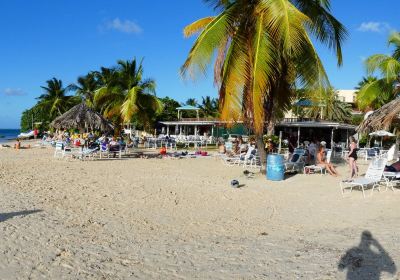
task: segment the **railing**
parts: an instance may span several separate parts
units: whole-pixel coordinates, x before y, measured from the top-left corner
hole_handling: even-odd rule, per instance
[[[301,122],[308,122],[313,121],[317,122],[321,121],[320,119],[308,118],[285,118],[281,121],[284,123],[288,123]]]
[[[178,120],[183,121],[189,122],[194,121],[218,121],[218,119],[214,118],[181,118]]]

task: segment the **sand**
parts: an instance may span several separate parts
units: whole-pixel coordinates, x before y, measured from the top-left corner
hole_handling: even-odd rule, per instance
[[[400,232],[399,205],[400,192],[375,192],[373,196],[363,199],[361,192],[356,191],[342,198],[338,182],[347,175],[347,168],[340,166],[341,177],[299,174],[280,182],[267,181],[261,174],[252,179],[245,178],[242,167],[227,167],[213,157],[193,159],[143,159],[137,158],[88,161],[70,161],[53,159],[53,149],[32,148],[24,150],[0,149],[0,279],[276,279],[364,279],[400,279]],[[341,258],[352,248],[360,245],[361,234],[368,230],[375,240],[370,247],[360,248],[346,260],[344,270],[338,268]],[[230,188],[231,179],[238,179],[244,186],[238,189]],[[352,265],[359,278],[352,277]]]

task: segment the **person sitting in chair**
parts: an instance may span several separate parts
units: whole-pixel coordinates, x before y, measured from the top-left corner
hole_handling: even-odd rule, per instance
[[[333,176],[338,176],[338,173],[332,164],[327,162],[325,156],[325,150],[323,146],[321,145],[318,150],[318,152],[316,156],[316,164],[324,168]]]

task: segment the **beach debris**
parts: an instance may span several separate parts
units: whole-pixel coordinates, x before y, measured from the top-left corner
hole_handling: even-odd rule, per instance
[[[234,179],[234,180],[231,181],[231,187],[236,188],[240,187],[239,186],[239,181]]]
[[[254,178],[255,174],[255,173],[248,170],[244,170],[243,173],[247,178]]]

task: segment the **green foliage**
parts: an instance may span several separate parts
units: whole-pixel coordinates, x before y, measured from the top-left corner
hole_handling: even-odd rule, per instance
[[[138,64],[135,59],[131,61],[118,61],[117,67],[111,68],[101,67],[100,71],[90,72],[88,74],[77,79],[77,84],[69,85],[64,87],[62,81],[55,78],[46,81],[47,85],[42,87],[44,93],[37,98],[39,102],[32,108],[25,111],[21,118],[21,125],[24,130],[31,127],[31,115],[34,110],[34,115],[39,116],[40,111],[41,120],[49,123],[56,117],[62,114],[78,103],[84,101],[92,108],[97,111],[102,113],[107,118],[119,127],[122,123],[135,122],[140,126],[149,129],[153,126],[156,119],[156,115],[160,113],[162,109],[162,103],[155,95],[155,81],[150,79],[143,79],[143,71],[142,60]],[[67,94],[71,91],[75,91],[75,96]]]
[[[351,124],[355,125],[359,125],[363,120],[364,119],[364,115],[363,114],[361,115],[353,115],[351,120]]]
[[[333,88],[329,88],[315,92],[311,97],[311,99],[314,105],[306,109],[306,116],[311,118],[342,122],[350,122],[352,115],[352,108],[350,104],[338,100],[336,92]]]
[[[41,122],[42,124],[38,125],[34,125],[34,127],[37,127],[40,131],[47,130],[48,130],[48,126],[51,121],[50,116],[47,112],[41,109],[40,106],[36,105],[31,108],[27,110],[23,111],[20,124],[21,131],[28,131],[32,129],[32,124]]]
[[[275,145],[278,145],[279,143],[279,136],[273,135],[263,135],[263,142],[266,143],[267,143],[268,140],[272,141]]]
[[[200,113],[201,113],[203,117],[217,117],[219,114],[218,99],[216,98],[212,98],[209,96],[205,96],[207,97],[202,97],[202,103],[200,106]]]
[[[154,125],[155,115],[159,114],[162,110],[162,103],[155,95],[155,91],[156,85],[154,79],[143,79],[143,68],[142,61],[138,63],[135,59],[125,61],[119,60],[117,67],[109,69],[103,67],[100,72],[95,73],[102,86],[95,91],[94,100],[95,105],[103,114],[107,118],[113,121],[115,125],[119,126],[125,123],[129,123],[134,122],[140,127],[148,129]]]
[[[69,85],[64,88],[62,81],[55,78],[46,81],[47,86],[40,86],[45,92],[37,98],[39,102],[34,106],[37,106],[49,115],[48,119],[53,120],[80,102],[80,99],[75,96],[67,95],[73,89],[73,85]]]
[[[394,99],[400,92],[400,87],[394,86],[399,82],[398,77],[400,73],[400,32],[394,32],[389,36],[388,41],[389,45],[394,47],[394,50],[391,55],[381,54],[376,54],[369,57],[365,62],[365,66],[369,75],[376,73],[378,74],[378,78],[374,78],[364,79],[360,84],[360,89],[357,96],[357,101],[359,108],[364,110],[371,109],[373,110],[378,108]]]
[[[368,139],[368,135],[366,134],[362,134],[358,142],[360,147],[365,147],[367,145]]]
[[[160,98],[160,100],[163,105],[163,109],[161,113],[157,115],[157,120],[162,121],[162,120],[167,121],[172,121],[177,120],[177,108],[180,107],[180,103],[177,101],[173,99],[168,97],[163,97],[165,98]]]
[[[314,90],[328,87],[329,83],[325,70],[313,44],[313,38],[335,51],[338,64],[342,64],[341,44],[347,33],[342,24],[334,18],[330,11],[330,0],[312,1],[308,0],[282,1],[266,0],[262,1],[216,0],[209,0],[217,9],[217,16],[200,19],[187,26],[184,30],[185,36],[198,35],[181,69],[181,75],[192,78],[206,72],[211,64],[214,64],[214,81],[219,90],[221,120],[232,121],[240,119],[260,137],[265,129],[265,122],[275,118],[284,110],[289,109],[294,95],[295,83],[304,88]]]

